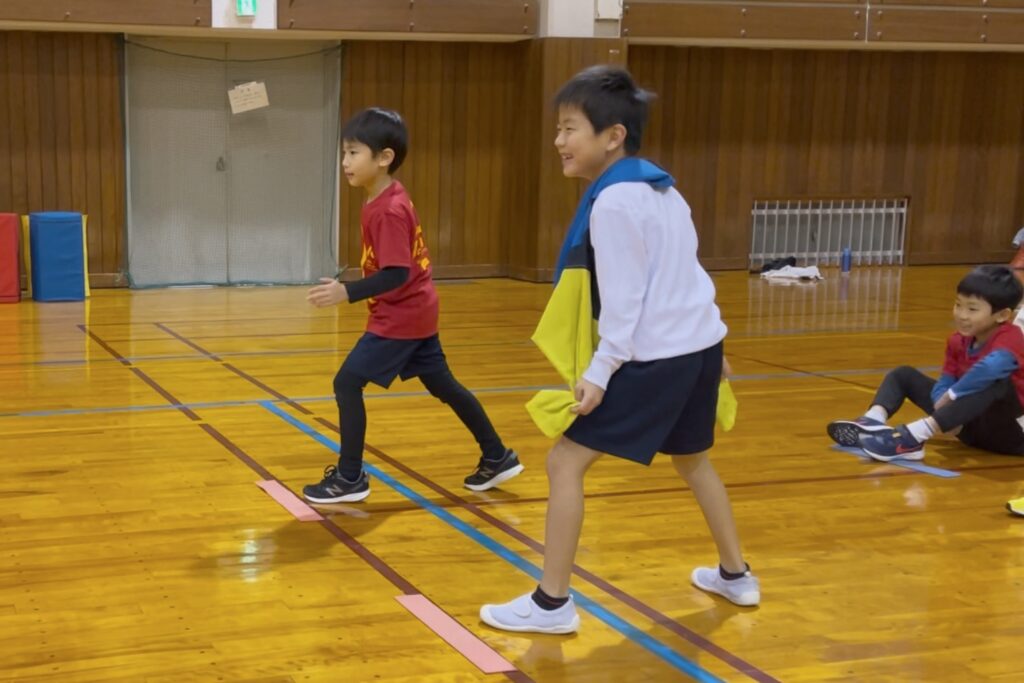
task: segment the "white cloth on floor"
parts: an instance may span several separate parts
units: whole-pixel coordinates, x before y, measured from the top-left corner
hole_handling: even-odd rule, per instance
[[[777,280],[799,280],[803,279],[814,280],[824,280],[817,266],[802,267],[786,266],[779,269],[766,272],[761,274],[762,279]]]

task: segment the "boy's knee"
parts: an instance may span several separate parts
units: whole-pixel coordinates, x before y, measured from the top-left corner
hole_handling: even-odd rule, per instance
[[[694,473],[707,459],[707,451],[690,455],[675,456],[671,457],[672,463],[678,474],[684,478],[688,482]]]
[[[546,461],[546,470],[550,481],[561,480],[581,480],[591,465],[600,457],[599,453],[563,437],[549,452]]]
[[[465,390],[455,379],[453,375],[448,371],[441,372],[421,377],[420,380],[431,395],[444,403],[450,403],[452,399]]]
[[[558,447],[557,446],[548,453],[546,461],[546,471],[549,481],[561,480],[567,477],[571,477],[577,468],[571,466],[571,463],[565,458],[560,456]]]
[[[361,393],[366,384],[366,380],[348,370],[343,367],[335,376],[333,383],[335,396],[339,398],[346,395],[350,395],[354,393]]]

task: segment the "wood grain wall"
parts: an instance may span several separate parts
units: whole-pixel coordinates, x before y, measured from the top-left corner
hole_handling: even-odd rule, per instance
[[[438,277],[475,277],[505,274],[510,218],[516,211],[513,194],[509,190],[520,143],[516,138],[520,102],[518,88],[521,45],[494,43],[483,44],[416,42],[352,42],[345,45],[341,107],[343,119],[366,107],[377,106],[395,109],[404,116],[410,132],[410,149],[406,160],[396,177],[408,187],[419,216]],[[342,261],[357,266],[359,257],[359,215],[363,191],[350,189],[341,177]]]
[[[975,53],[852,52],[629,46],[619,39],[551,39],[506,44],[365,41],[346,44],[342,105],[343,116],[367,106],[393,107],[406,116],[412,137],[409,158],[397,176],[410,187],[440,277],[512,275],[534,280],[547,280],[582,184],[563,178],[553,149],[554,117],[549,101],[562,82],[587,64],[626,60],[640,82],[658,92],[644,152],[670,168],[694,211],[706,264],[713,268],[744,267],[748,248],[750,207],[754,199],[871,196],[910,197],[909,250],[911,264],[998,261],[1010,255],[1009,239],[1024,220],[1024,55]],[[0,32],[0,211],[75,210],[90,214],[90,268],[96,285],[115,284],[124,268],[125,178],[118,38],[109,35]],[[342,186],[342,262],[358,264],[360,194]]]
[[[585,184],[581,181],[566,179],[562,174],[561,165],[553,144],[556,133],[556,115],[551,103],[559,88],[576,73],[587,66],[600,63],[625,64],[627,53],[626,41],[618,39],[593,39],[550,38],[532,41],[523,46],[517,109],[518,170],[511,189],[515,197],[508,254],[509,274],[518,278],[543,281],[550,280],[559,248]]]
[[[658,93],[644,152],[671,169],[691,206],[700,232],[702,256],[711,267],[743,267],[748,249],[751,202],[764,198],[909,196],[908,245],[911,263],[961,263],[1002,260],[1009,255],[1011,237],[1024,222],[1024,87],[1024,54],[850,52],[630,46],[629,63],[637,79]]]
[[[120,81],[121,62],[119,37],[111,35],[17,32],[0,32],[0,211],[24,214],[36,211],[58,210],[77,211],[89,216],[89,267],[94,285],[111,286],[118,283],[124,264],[125,212],[125,162]]]

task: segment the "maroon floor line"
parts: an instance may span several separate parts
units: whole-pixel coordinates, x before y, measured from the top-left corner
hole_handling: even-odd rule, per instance
[[[179,334],[162,323],[156,322],[155,326],[164,332],[174,337],[191,348],[213,360],[220,362],[221,358],[204,349],[197,344]]]
[[[171,329],[162,323],[152,323],[163,331],[184,343],[194,350],[211,360],[219,363],[226,369],[258,387],[269,394],[282,401],[294,409],[311,416],[312,412],[283,394],[279,393],[256,378],[241,370],[203,347]]]
[[[168,403],[176,408],[194,422],[198,422],[201,418],[193,411],[182,403],[143,371],[124,357],[108,343],[86,327],[80,323],[77,327],[110,354],[120,363],[132,371],[136,376],[164,398]]]
[[[400,591],[407,595],[424,594],[397,571],[329,518],[325,518],[318,523]],[[261,477],[276,481],[291,492],[289,487],[274,476],[258,462],[237,445],[211,425],[204,423],[198,425],[201,429],[213,438],[240,461]],[[533,679],[527,674],[518,669],[511,672],[505,672],[505,677],[514,683],[533,683]],[[133,371],[146,379],[148,385],[165,398],[172,396],[154,380],[145,376],[139,368],[131,367]],[[116,351],[97,336],[89,333],[91,337],[99,343],[112,355],[119,357]],[[196,415],[195,420],[201,420]]]
[[[106,342],[82,324],[76,326],[84,333],[103,348],[120,363],[125,366],[129,366],[132,364]]]

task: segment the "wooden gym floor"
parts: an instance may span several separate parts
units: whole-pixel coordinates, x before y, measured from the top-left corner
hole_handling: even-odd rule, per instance
[[[481,398],[508,444],[518,450],[528,469],[504,489],[476,495],[460,487],[478,454],[456,418],[413,382],[370,393],[367,461],[376,473],[367,503],[326,508],[323,522],[300,522],[254,484],[275,477],[293,491],[318,478],[337,438],[330,379],[365,322],[362,305],[320,312],[304,303],[304,288],[96,291],[89,303],[0,305],[0,681],[469,681],[608,682],[685,680],[772,681],[1016,681],[1024,678],[1024,523],[1003,510],[1005,500],[1024,494],[1024,459],[981,454],[947,441],[929,445],[925,472],[869,462],[832,449],[823,429],[829,419],[860,414],[886,369],[903,363],[938,370],[960,267],[859,270],[812,286],[775,287],[740,272],[716,275],[740,406],[737,428],[719,439],[714,458],[731,493],[747,555],[763,582],[762,607],[740,609],[690,587],[690,569],[716,559],[698,509],[664,458],[648,469],[606,458],[592,472],[575,588],[583,597],[582,630],[574,637],[510,635],[484,628],[475,616],[481,602],[507,600],[531,588],[543,541],[546,441],[521,407],[534,390],[558,380],[528,340],[550,287],[502,280],[443,284],[442,338],[457,376]],[[511,673],[485,675],[395,601],[402,594],[423,594],[515,665]]]

